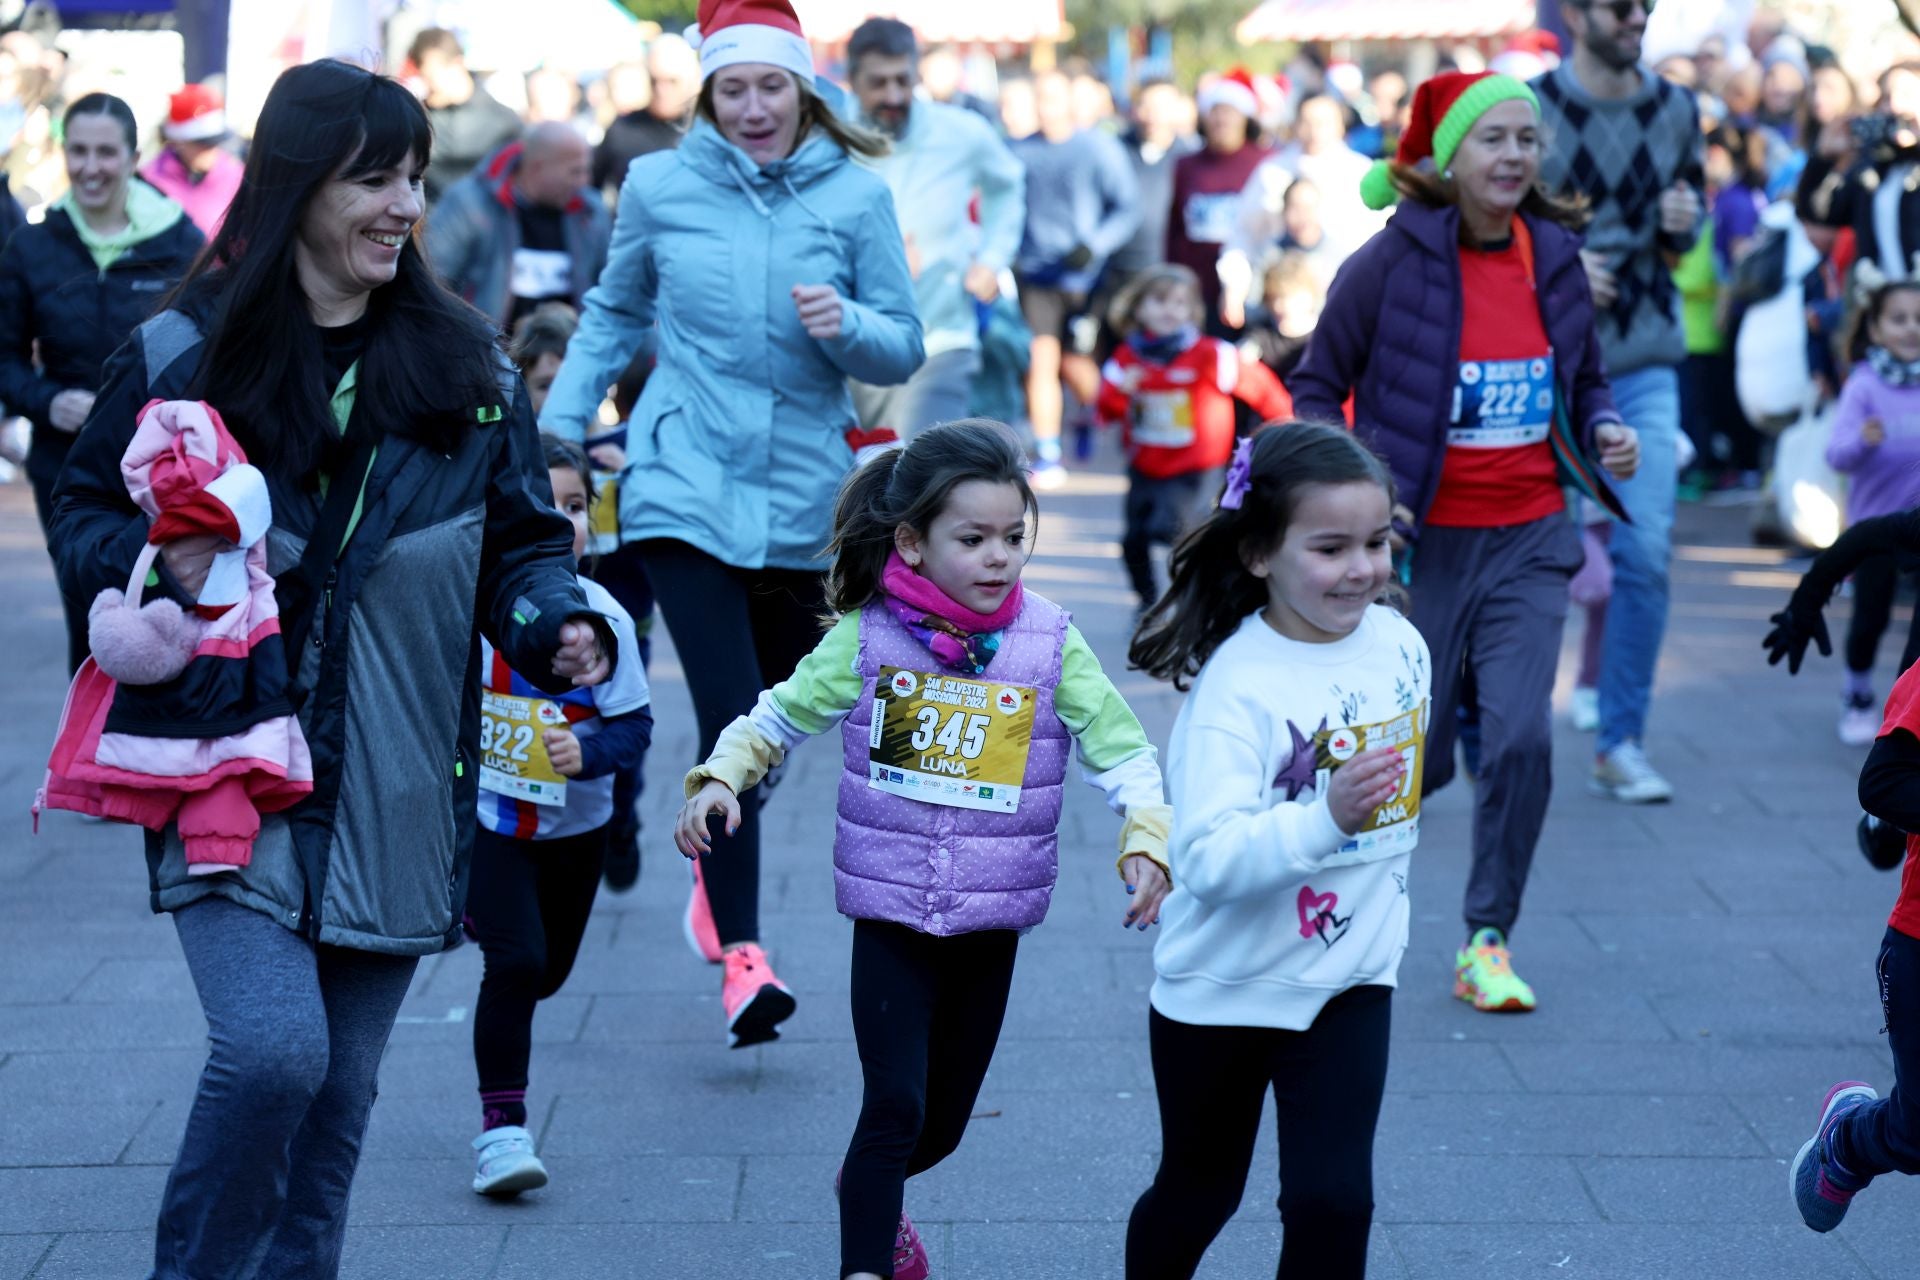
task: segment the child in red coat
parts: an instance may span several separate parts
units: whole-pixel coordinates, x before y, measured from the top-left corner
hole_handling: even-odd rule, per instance
[[[1168,265],[1143,272],[1115,301],[1110,323],[1126,337],[1105,365],[1097,405],[1102,421],[1122,423],[1129,462],[1129,489],[1125,506],[1124,559],[1142,610],[1158,599],[1150,553],[1154,544],[1172,545],[1189,522],[1209,508],[1235,444],[1235,399],[1248,404],[1263,421],[1292,416],[1292,400],[1280,381],[1262,363],[1244,359],[1231,344],[1199,333],[1203,314],[1199,281],[1188,268]]]

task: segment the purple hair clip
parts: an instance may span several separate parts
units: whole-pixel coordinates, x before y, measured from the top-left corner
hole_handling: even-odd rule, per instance
[[[1226,475],[1224,491],[1219,501],[1220,509],[1239,510],[1252,483],[1251,462],[1254,441],[1252,437],[1245,437],[1238,443]]]

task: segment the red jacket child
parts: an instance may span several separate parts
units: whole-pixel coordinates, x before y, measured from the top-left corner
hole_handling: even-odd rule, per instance
[[[1245,402],[1264,420],[1292,416],[1292,399],[1278,378],[1260,362],[1243,360],[1233,345],[1189,331],[1157,340],[1138,330],[1119,346],[1104,367],[1097,408],[1103,421],[1122,423],[1131,465],[1146,477],[1161,478],[1226,466],[1235,444],[1235,399]]]

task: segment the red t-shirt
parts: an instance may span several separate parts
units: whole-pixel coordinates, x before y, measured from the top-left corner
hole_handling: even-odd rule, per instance
[[[1909,834],[1899,896],[1889,922],[1891,927],[1910,937],[1920,939],[1920,834]],[[1920,738],[1920,663],[1907,669],[1895,683],[1887,701],[1880,736],[1884,737],[1897,730],[1904,730]]]
[[[1528,259],[1516,241],[1506,246],[1491,252],[1465,246],[1460,248],[1463,312],[1458,374],[1441,477],[1425,523],[1441,527],[1493,527],[1527,523],[1565,509],[1550,440],[1556,391],[1552,350],[1541,319]]]

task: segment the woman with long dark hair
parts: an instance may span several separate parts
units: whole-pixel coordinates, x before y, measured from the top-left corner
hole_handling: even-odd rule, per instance
[[[1355,433],[1388,462],[1396,482],[1395,532],[1410,545],[1401,566],[1412,587],[1413,620],[1431,650],[1433,716],[1426,743],[1423,784],[1430,794],[1453,777],[1457,707],[1476,702],[1482,746],[1475,787],[1474,854],[1464,905],[1467,940],[1457,953],[1455,995],[1488,1012],[1534,1009],[1534,992],[1511,968],[1508,946],[1551,793],[1550,702],[1572,575],[1582,562],[1581,539],[1568,515],[1562,486],[1572,486],[1619,517],[1623,511],[1600,472],[1631,477],[1638,464],[1638,438],[1614,408],[1594,329],[1594,302],[1579,258],[1581,210],[1550,199],[1540,188],[1540,105],[1528,86],[1506,75],[1447,73],[1420,85],[1395,164],[1376,164],[1361,190],[1376,209],[1400,203],[1389,224],[1342,267],[1292,387],[1299,415],[1337,423],[1351,395]]]
[[[101,388],[106,361],[187,271],[205,240],[179,206],[135,175],[139,133],[133,111],[118,97],[95,92],[74,100],[63,116],[63,144],[69,188],[39,224],[22,227],[0,252],[0,403],[32,423],[32,441],[26,467],[43,530],[50,531],[51,497],[63,463]],[[75,671],[87,655],[87,600],[65,598],[69,668]]]
[[[540,418],[547,430],[580,442],[615,379],[644,344],[657,343],[657,362],[627,427],[620,519],[622,543],[637,546],[688,678],[705,758],[728,723],[751,709],[760,691],[785,679],[817,640],[833,498],[861,440],[847,381],[886,386],[905,381],[923,361],[922,331],[892,198],[882,178],[853,161],[886,150],[884,139],[839,119],[813,88],[812,53],[786,0],[733,4],[705,0],[700,9],[703,77],[693,122],[678,149],[643,156],[628,172],[605,272],[584,299],[581,320]],[[743,799],[740,826],[716,841],[716,857],[695,863],[685,933],[699,955],[723,967],[722,1004],[734,1048],[772,1039],[796,1005],[759,946],[759,793]]]
[[[418,959],[457,941],[478,797],[479,633],[534,682],[556,691],[605,680],[615,655],[610,631],[573,582],[570,523],[551,508],[546,468],[522,382],[494,345],[490,324],[439,286],[415,243],[431,131],[418,101],[393,80],[329,59],[282,74],[263,106],[241,189],[213,246],[170,300],[116,355],[54,497],[54,542],[63,589],[79,600],[126,581],[150,528],[127,494],[119,464],[140,410],[151,398],[207,400],[264,474],[273,512],[267,536],[286,661],[279,710],[296,707],[313,758],[314,792],[292,810],[264,818],[247,867],[191,876],[175,829],[147,837],[154,908],[171,912],[210,1027],[210,1054],[158,1215],[155,1277],[336,1275],[352,1174],[375,1091],[376,1066]],[[200,536],[163,542],[154,593],[191,608],[220,543]],[[165,685],[137,689],[149,710],[185,693]]]

